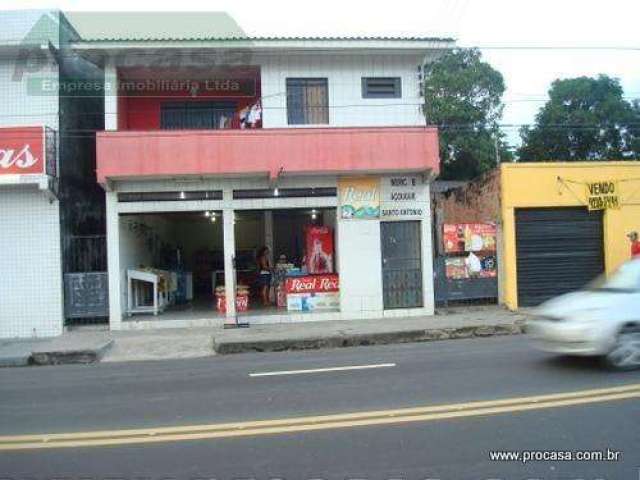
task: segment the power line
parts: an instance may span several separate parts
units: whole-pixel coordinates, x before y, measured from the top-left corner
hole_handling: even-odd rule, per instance
[[[295,130],[297,135],[317,135],[316,129],[325,129],[325,133],[332,134],[339,134],[343,128],[356,128],[354,127],[334,127],[328,125],[309,128],[298,128],[294,126],[247,129],[231,129],[171,130],[156,129],[144,130],[104,130],[72,129],[57,133],[58,138],[94,138],[97,133],[104,133],[125,134],[126,138],[150,138],[151,133],[154,137],[167,137],[176,138],[208,136],[215,132],[265,132],[277,130],[281,131],[288,130]],[[498,129],[518,129],[528,126],[554,131],[579,130],[587,131],[592,130],[608,130],[611,126],[572,124],[574,125],[560,124],[544,125],[522,124],[497,124]],[[363,129],[372,128],[411,128],[420,127],[438,129],[438,131],[467,131],[479,133],[483,131],[491,133],[491,129],[481,129],[474,125],[468,124],[458,125],[428,125],[381,126],[374,125],[359,127]],[[3,138],[17,140],[33,138],[33,134],[15,133],[11,135],[3,135]],[[627,125],[640,128],[640,122]],[[328,133],[326,129],[331,129]]]

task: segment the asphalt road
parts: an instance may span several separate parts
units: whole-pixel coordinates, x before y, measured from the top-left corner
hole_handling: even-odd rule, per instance
[[[10,369],[0,370],[0,435],[96,431],[262,420],[452,404],[640,384],[640,372],[610,373],[593,360],[550,357],[531,348],[524,336],[495,338],[319,351],[241,355],[192,360]],[[199,478],[328,478],[551,479],[640,479],[640,398],[632,398],[525,411],[384,425],[369,425],[232,438],[212,438],[161,443],[10,451],[0,451],[0,478],[106,478],[136,479]],[[494,462],[489,457],[490,450],[547,451],[603,450],[607,448],[621,452],[619,462],[569,461]],[[384,364],[378,368],[257,376],[250,374]]]

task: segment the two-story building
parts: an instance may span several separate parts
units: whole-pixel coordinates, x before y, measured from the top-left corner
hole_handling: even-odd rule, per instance
[[[97,178],[106,191],[110,326],[114,329],[196,325],[297,321],[433,314],[433,295],[429,183],[439,168],[437,130],[426,125],[422,112],[421,75],[423,65],[454,45],[448,38],[249,38],[225,15],[211,14],[206,21],[188,14],[113,15],[93,23],[78,16],[72,17],[82,39],[74,44],[74,51],[105,69],[105,131],[97,134]],[[265,260],[257,261],[265,246]]]
[[[432,247],[429,184],[439,170],[437,129],[427,126],[422,111],[422,72],[424,64],[455,45],[447,38],[263,38],[247,36],[228,15],[217,13],[107,13],[12,12],[0,43],[0,86],[4,100],[0,106],[0,226],[0,264],[12,287],[0,290],[0,337],[57,335],[63,331],[64,319],[107,316],[112,329],[365,318],[433,314]]]

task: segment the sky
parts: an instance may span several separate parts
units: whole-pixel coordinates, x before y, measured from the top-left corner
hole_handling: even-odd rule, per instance
[[[553,79],[606,74],[620,79],[628,99],[640,98],[640,0],[610,0],[606,2],[591,0],[397,0],[390,2],[351,0],[321,0],[316,8],[310,0],[180,0],[179,5],[155,0],[111,0],[107,3],[84,0],[60,0],[56,2],[36,0],[1,0],[0,9],[46,8],[66,10],[177,10],[212,10],[229,12],[248,34],[258,36],[401,35],[416,36],[442,35],[453,36],[461,47],[478,46],[482,48],[484,58],[503,74],[507,87],[505,95],[504,130],[510,143],[518,144],[517,125],[533,122],[536,113],[543,104]],[[586,50],[560,49],[556,47],[600,47]],[[550,49],[533,49],[520,47],[554,47]],[[510,50],[502,47],[519,47]]]

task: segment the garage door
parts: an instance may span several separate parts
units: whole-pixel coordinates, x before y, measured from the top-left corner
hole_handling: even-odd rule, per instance
[[[586,208],[547,208],[543,209],[515,209],[516,227],[517,278],[518,290],[518,302],[520,306],[533,306],[555,296],[579,289],[604,271],[602,212],[588,212]]]

